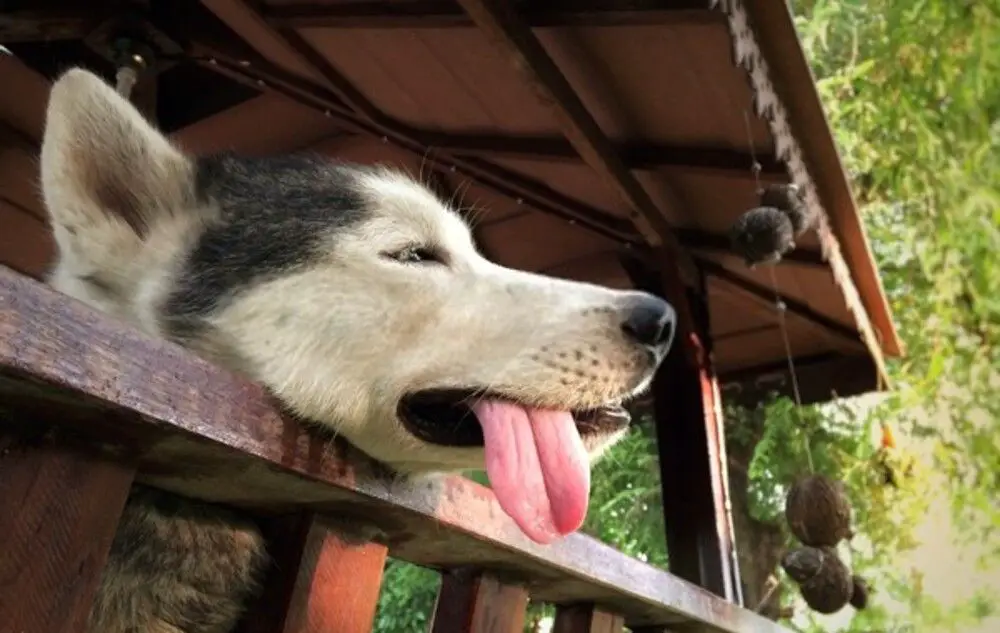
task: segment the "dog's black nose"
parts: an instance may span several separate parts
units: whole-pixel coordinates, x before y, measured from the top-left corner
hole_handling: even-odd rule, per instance
[[[676,318],[673,308],[664,300],[649,294],[641,294],[634,302],[628,312],[625,320],[622,324],[622,328],[625,333],[638,343],[651,347],[669,347],[674,334]]]

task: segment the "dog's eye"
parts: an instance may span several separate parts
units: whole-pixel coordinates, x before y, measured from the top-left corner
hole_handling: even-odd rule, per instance
[[[403,249],[385,254],[387,257],[397,262],[414,264],[425,263],[443,263],[443,259],[439,253],[432,248],[420,246],[410,246]]]

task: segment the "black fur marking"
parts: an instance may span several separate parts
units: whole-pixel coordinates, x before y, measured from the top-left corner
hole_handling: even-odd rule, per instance
[[[201,201],[217,204],[221,210],[221,219],[205,231],[180,274],[180,285],[169,298],[165,307],[167,329],[172,336],[183,338],[197,332],[203,320],[231,296],[254,281],[271,277],[309,262],[316,256],[320,240],[333,230],[357,225],[367,217],[366,203],[357,186],[358,177],[368,169],[361,166],[336,163],[322,157],[303,154],[261,158],[250,158],[224,154],[198,159],[196,190]]]

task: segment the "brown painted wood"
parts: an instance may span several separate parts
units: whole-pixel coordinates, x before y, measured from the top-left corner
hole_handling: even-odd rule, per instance
[[[519,633],[523,630],[528,597],[527,590],[522,587],[503,583],[491,575],[465,571],[454,571],[443,575],[431,625],[431,633]]]
[[[327,437],[314,433],[282,413],[263,389],[202,360],[176,346],[146,336],[30,280],[0,269],[0,402],[6,415],[0,416],[0,429],[13,432],[11,416],[46,411],[49,419],[84,443],[102,446],[111,440],[130,441],[141,481],[189,497],[248,509],[259,515],[309,510],[332,516],[348,515],[369,521],[382,530],[395,558],[435,568],[452,568],[473,564],[485,569],[502,569],[513,577],[533,579],[532,598],[558,603],[593,602],[626,615],[629,625],[702,622],[706,631],[778,633],[781,627],[583,535],[571,535],[545,547],[530,542],[500,508],[490,491],[461,477],[445,476],[415,480],[393,477]]]
[[[707,274],[751,296],[760,301],[773,306],[780,300],[788,313],[800,317],[829,332],[851,341],[861,343],[861,334],[854,328],[834,320],[811,308],[808,304],[790,297],[771,288],[763,287],[716,262],[702,258],[697,258],[697,264]]]
[[[677,229],[675,232],[681,244],[688,249],[713,254],[734,255],[731,245],[730,238],[726,235],[712,233],[695,229]],[[820,268],[828,268],[828,263],[821,252],[805,248],[798,247],[782,255],[782,265],[792,264]]]
[[[615,151],[630,170],[655,170],[663,168],[681,172],[696,172],[745,179],[754,177],[751,168],[754,158],[750,153],[729,148],[676,145],[643,141],[615,141]],[[581,156],[565,138],[542,136],[522,136],[444,133],[427,131],[420,134],[420,139],[429,147],[454,154],[495,158],[537,161],[582,162]],[[762,165],[761,176],[764,180],[787,182],[788,177],[784,166],[771,155],[757,155],[756,160]]]
[[[277,93],[326,114],[353,132],[384,139],[420,159],[430,168],[456,172],[473,179],[482,186],[510,199],[519,200],[540,211],[571,220],[601,235],[623,242],[641,242],[631,224],[556,191],[542,182],[501,167],[483,159],[440,151],[429,152],[427,143],[420,138],[424,132],[384,115],[362,93],[297,35],[274,31],[274,37],[281,39],[304,63],[316,69],[334,89],[320,87],[279,68],[259,56],[247,51],[245,43],[219,34],[202,21],[192,20],[189,25],[195,53],[202,57],[204,67],[254,88]],[[231,7],[249,19],[263,21],[250,7],[242,4]]]
[[[638,288],[664,296],[686,319],[682,320],[677,339],[654,380],[652,391],[670,572],[713,592],[728,601],[741,603],[741,590],[729,504],[720,394],[713,364],[708,308],[703,281],[696,289],[683,288],[666,272],[662,277],[641,266],[637,260],[625,260],[626,268]]]
[[[805,405],[828,401],[834,397],[847,397],[872,391],[877,387],[878,379],[876,365],[870,356],[864,355],[847,356],[838,354],[822,354],[813,356],[796,358],[794,364],[801,402]],[[724,373],[719,377],[726,403],[736,403],[753,408],[773,393],[794,399],[793,381],[787,360],[770,363]]]
[[[541,43],[510,4],[496,0],[457,0],[473,21],[506,57],[543,102],[549,106],[567,139],[585,161],[630,207],[630,218],[648,243],[655,246],[663,245],[671,262],[680,262],[684,256],[672,232],[672,228],[649,195],[624,163],[614,147]]]
[[[319,5],[306,3],[270,7],[265,14],[268,20],[278,25],[294,28],[443,28],[472,26],[470,19],[449,0],[416,0],[403,3],[362,0],[350,1]],[[712,23],[722,24],[718,15],[710,11],[707,0],[673,0],[668,3],[656,0],[550,0],[544,3],[521,2],[519,9],[524,19],[531,27],[582,26],[666,25],[673,24]]]
[[[380,544],[343,538],[337,527],[314,513],[307,512],[269,519],[263,525],[268,542],[268,552],[272,561],[260,599],[244,617],[238,633],[368,633],[373,622],[386,555],[386,547]]]
[[[0,149],[10,148],[18,150],[32,156],[36,155],[39,149],[37,145],[30,136],[0,119]],[[0,38],[1,43],[3,38]]]
[[[572,605],[558,607],[552,633],[624,633],[624,617],[604,610],[592,605]]]
[[[345,539],[336,526],[318,515],[307,513],[272,521],[268,528],[269,551],[273,561],[260,602],[252,608],[240,628],[241,633],[369,633],[374,620],[387,550],[383,544]]]
[[[0,43],[10,44],[34,41],[51,41],[71,39],[83,39],[99,22],[99,16],[95,17],[95,10],[81,11],[60,9],[50,10],[33,10],[3,11],[0,15]]]
[[[134,474],[133,468],[60,445],[46,438],[29,440],[8,435],[0,429],[0,597],[0,630],[16,633],[84,633],[91,605]]]

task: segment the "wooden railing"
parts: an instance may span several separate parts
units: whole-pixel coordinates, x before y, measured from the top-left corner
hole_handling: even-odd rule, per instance
[[[434,633],[519,632],[528,598],[558,604],[556,633],[591,632],[684,630],[778,633],[780,626],[585,536],[573,535],[545,548],[528,541],[500,509],[489,490],[458,476],[408,480],[391,477],[345,447],[313,434],[282,414],[263,390],[170,344],[149,338],[31,280],[0,268],[0,631],[23,633],[81,633],[128,490],[135,480],[193,498],[239,507],[265,522],[275,563],[262,597],[242,626],[242,633],[361,633],[371,629],[386,555],[442,570],[442,583],[431,629]],[[368,541],[344,540],[345,526],[376,536]]]

